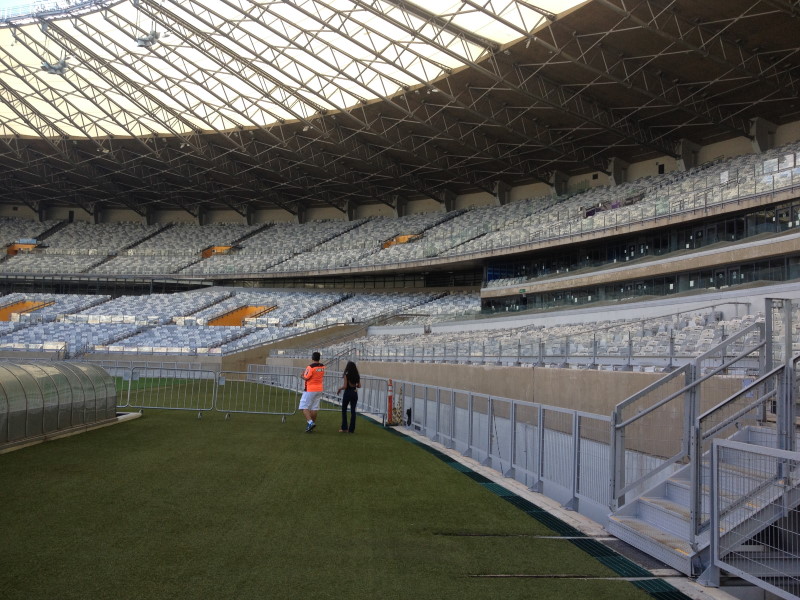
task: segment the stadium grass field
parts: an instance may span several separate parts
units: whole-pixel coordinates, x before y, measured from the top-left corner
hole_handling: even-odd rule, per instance
[[[0,589],[5,600],[49,598],[408,598],[413,599],[558,598],[627,599],[652,597],[529,515],[412,443],[360,417],[355,435],[338,433],[339,413],[322,412],[315,433],[305,435],[303,418],[295,414],[284,423],[276,416],[206,414],[198,420],[195,413],[147,410],[141,419],[0,455],[0,503],[5,541],[0,548]]]

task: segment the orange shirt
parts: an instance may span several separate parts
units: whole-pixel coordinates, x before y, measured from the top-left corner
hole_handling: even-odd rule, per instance
[[[314,392],[319,391],[319,392],[324,391],[323,381],[325,369],[325,365],[318,363],[311,363],[305,370],[302,376],[302,378],[306,381],[305,390]]]

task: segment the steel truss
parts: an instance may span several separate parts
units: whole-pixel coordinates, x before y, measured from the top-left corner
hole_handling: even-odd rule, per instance
[[[0,44],[0,161],[6,174],[0,181],[0,203],[24,203],[38,211],[50,204],[75,205],[92,214],[106,207],[125,207],[145,216],[150,208],[180,208],[197,217],[206,209],[232,209],[247,219],[255,208],[279,208],[301,218],[309,207],[330,206],[351,217],[360,204],[384,203],[397,209],[412,198],[432,198],[451,208],[456,194],[477,191],[493,194],[498,183],[550,182],[555,171],[568,175],[608,171],[612,157],[627,161],[678,156],[681,139],[698,142],[750,135],[751,120],[758,115],[775,122],[796,118],[798,89],[799,43],[788,33],[800,14],[798,0],[742,0],[714,3],[703,12],[685,0],[598,0],[560,17],[523,0],[462,0],[450,14],[435,14],[408,0],[288,0],[280,3],[237,0],[172,2],[83,3],[66,16],[48,13],[6,22],[14,46]],[[476,19],[506,33],[504,40],[493,39],[467,25]]]

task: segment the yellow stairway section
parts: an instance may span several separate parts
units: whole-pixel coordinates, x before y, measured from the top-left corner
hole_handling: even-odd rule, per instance
[[[246,318],[259,316],[275,309],[277,306],[268,307],[266,306],[242,306],[214,319],[209,320],[208,324],[212,326],[242,326]]]
[[[21,301],[0,308],[0,321],[10,321],[12,313],[29,313],[54,304],[54,302],[28,301]]]

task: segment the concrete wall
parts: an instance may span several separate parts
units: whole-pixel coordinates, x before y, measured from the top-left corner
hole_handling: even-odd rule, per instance
[[[24,204],[20,203],[19,205],[14,205],[0,204],[0,217],[8,217],[21,218],[33,220],[38,220],[38,215],[36,211]]]
[[[477,365],[454,365],[411,363],[366,362],[357,363],[361,374],[384,378],[430,385],[584,411],[609,416],[617,404],[664,376],[656,373],[619,372],[550,368],[536,368]],[[703,407],[711,407],[742,387],[742,379],[737,377],[718,377],[704,386],[701,394]],[[309,360],[269,358],[267,364],[305,367]],[[673,391],[680,389],[678,382],[666,389]]]

